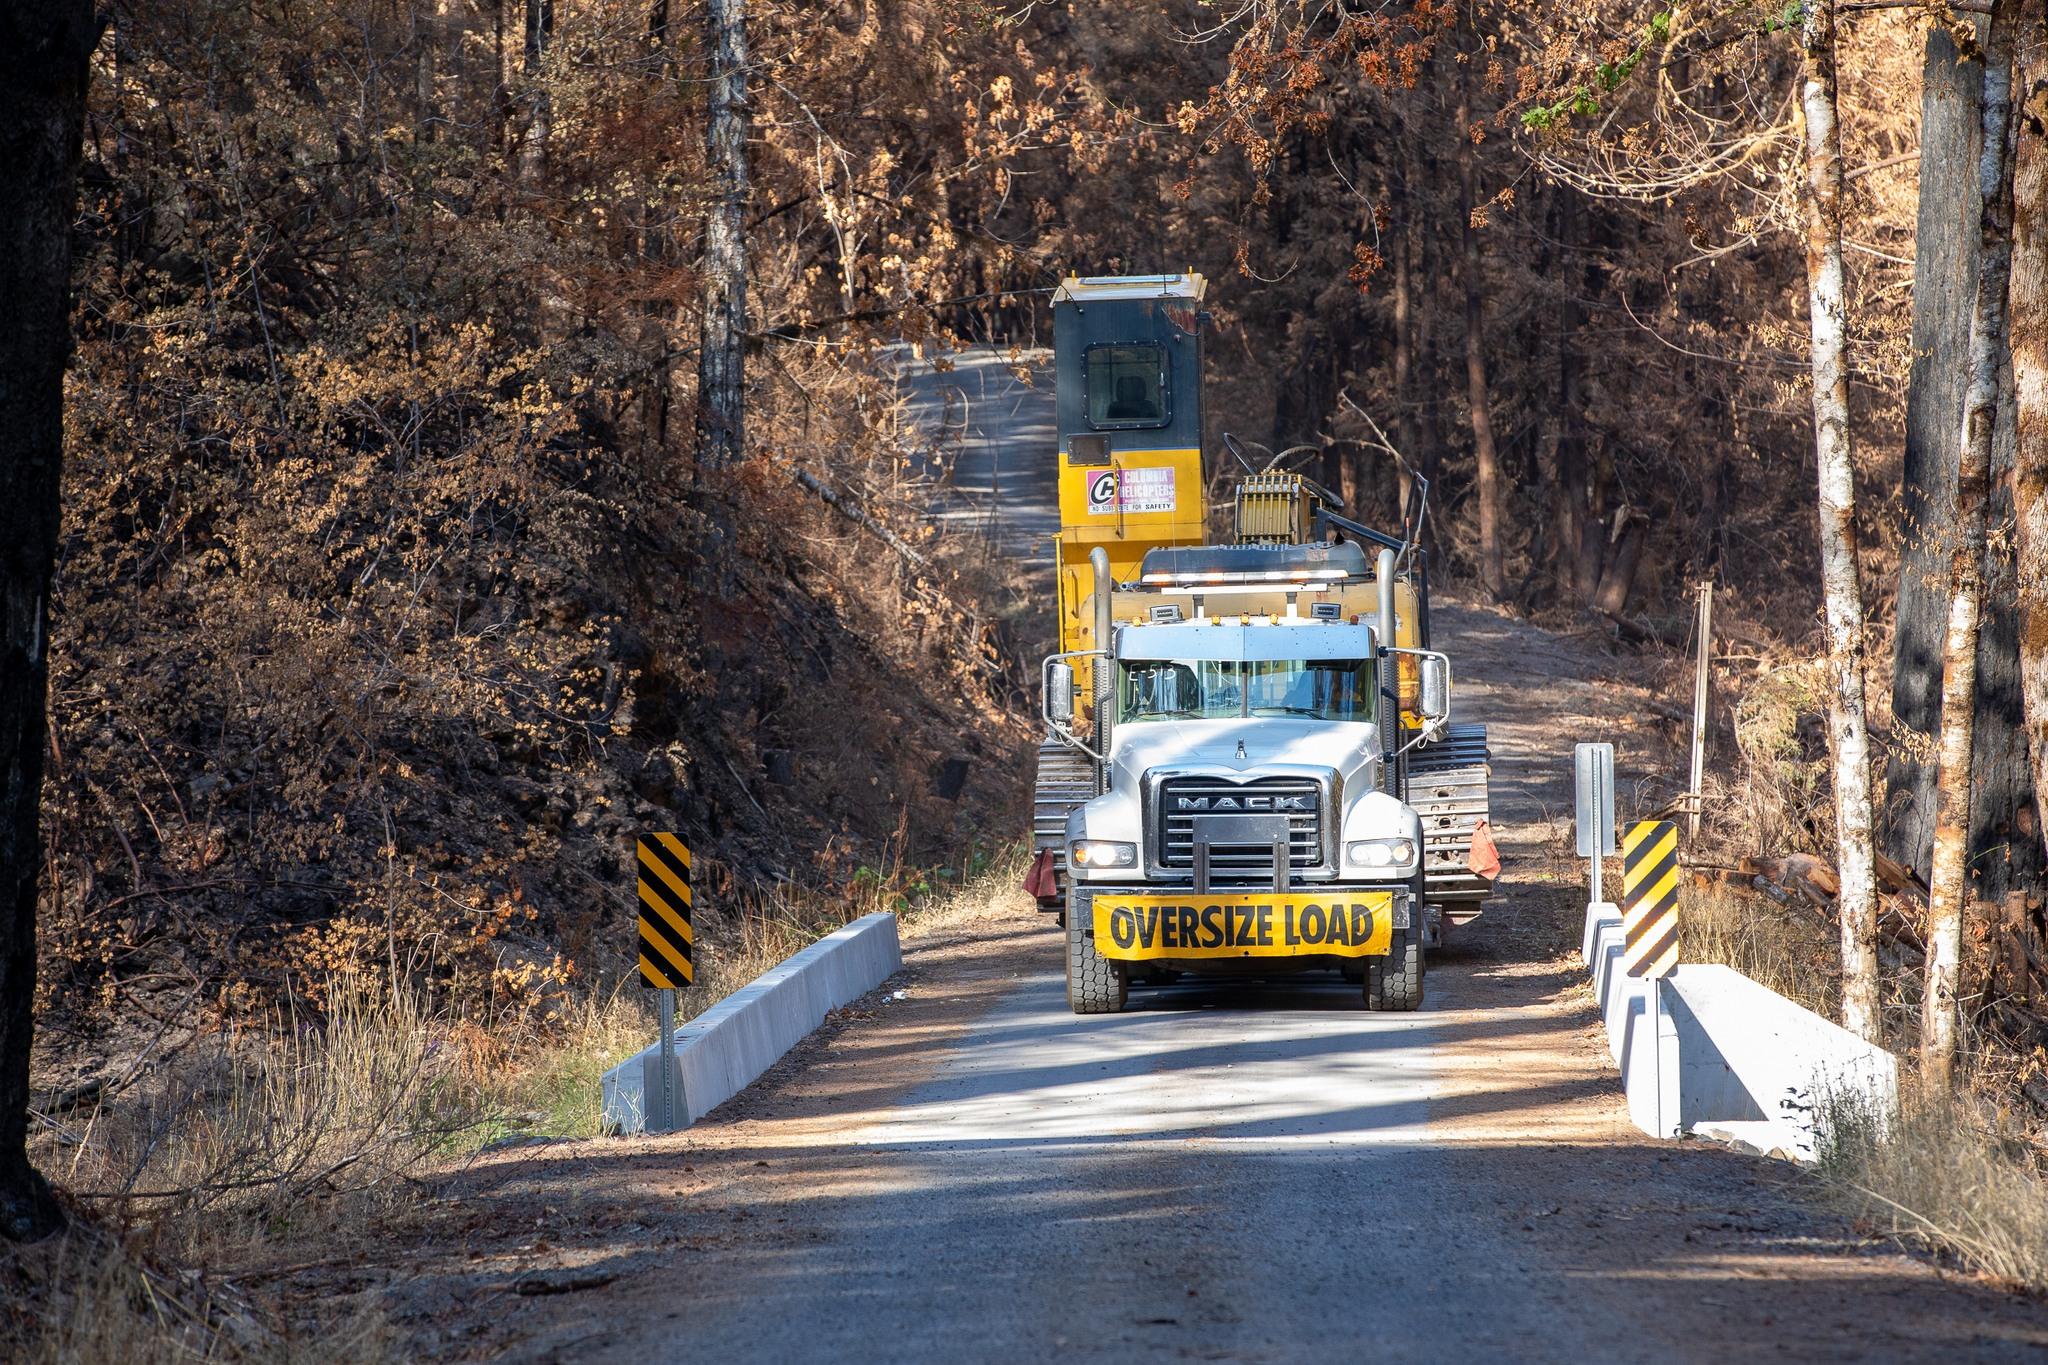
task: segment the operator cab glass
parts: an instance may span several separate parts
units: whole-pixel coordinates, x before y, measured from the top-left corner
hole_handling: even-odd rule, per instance
[[[1097,429],[1165,427],[1170,417],[1168,366],[1165,348],[1156,342],[1122,344],[1097,344],[1087,347],[1085,370],[1088,424]]]
[[[1119,720],[1126,723],[1165,720],[1295,716],[1319,720],[1368,722],[1374,718],[1374,665],[1363,659],[1133,661],[1120,669]]]

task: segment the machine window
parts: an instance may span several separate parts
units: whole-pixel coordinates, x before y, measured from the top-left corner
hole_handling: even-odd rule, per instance
[[[1255,661],[1128,661],[1122,666],[1119,720],[1126,722],[1184,719],[1295,716],[1337,721],[1369,721],[1374,718],[1374,666],[1367,660]]]
[[[1157,343],[1095,344],[1086,349],[1086,385],[1089,425],[1100,428],[1157,427],[1167,424],[1169,413],[1166,349]]]

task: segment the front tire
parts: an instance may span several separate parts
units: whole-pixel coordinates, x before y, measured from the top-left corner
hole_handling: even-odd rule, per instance
[[[1366,960],[1363,994],[1367,1008],[1376,1011],[1408,1012],[1420,1009],[1424,995],[1424,956],[1419,927],[1395,931],[1388,955]]]
[[[1101,956],[1090,933],[1093,918],[1071,887],[1068,892],[1066,920],[1067,948],[1067,992],[1070,1008],[1077,1015],[1118,1013],[1124,1008],[1128,997],[1128,977],[1123,966]]]

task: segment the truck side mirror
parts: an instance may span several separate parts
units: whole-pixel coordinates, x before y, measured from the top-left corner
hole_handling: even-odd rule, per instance
[[[1419,710],[1426,721],[1440,721],[1448,718],[1450,685],[1448,661],[1440,656],[1424,655],[1420,664]]]
[[[1047,713],[1055,723],[1065,726],[1073,724],[1075,708],[1075,677],[1071,664],[1056,662],[1049,665],[1047,677]]]

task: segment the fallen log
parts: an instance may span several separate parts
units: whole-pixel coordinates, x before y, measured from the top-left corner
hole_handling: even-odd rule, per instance
[[[798,484],[818,497],[840,514],[876,536],[908,563],[920,569],[930,569],[929,559],[892,530],[882,524],[853,502],[843,497],[822,480],[802,468],[792,468],[792,477]]]

